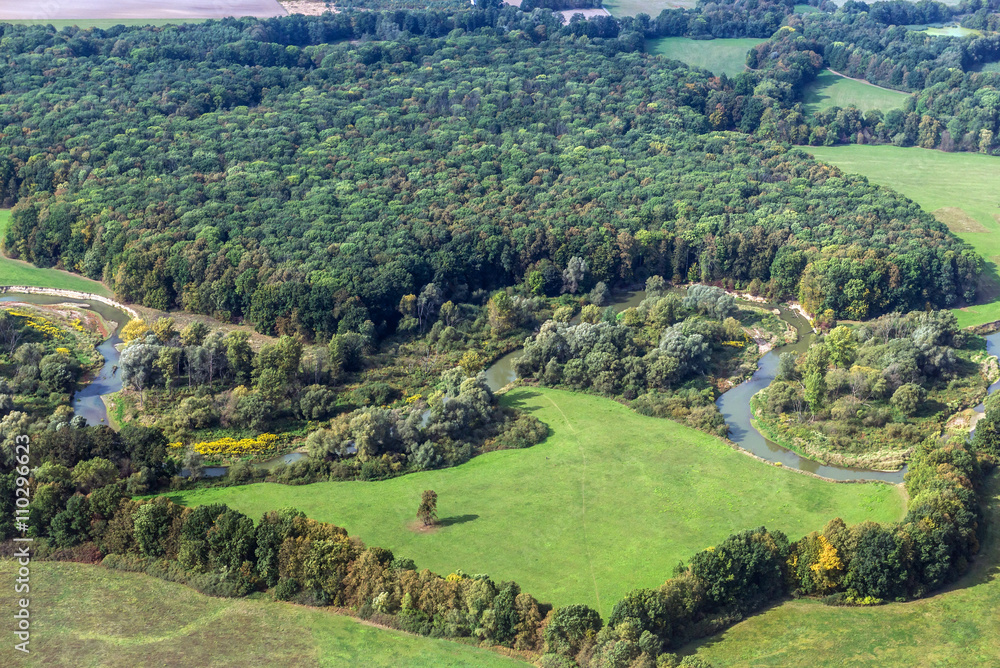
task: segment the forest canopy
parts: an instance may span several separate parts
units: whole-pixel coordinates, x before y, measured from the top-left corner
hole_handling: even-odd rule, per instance
[[[973,297],[982,259],[909,200],[818,163],[784,145],[728,132],[760,117],[762,95],[743,74],[731,81],[641,52],[640,33],[589,36],[586,21],[563,26],[546,9],[526,13],[509,8],[444,15],[433,12],[360,13],[261,21],[242,19],[183,26],[89,30],[4,26],[0,54],[10,64],[0,74],[0,193],[15,210],[4,244],[8,254],[45,266],[59,266],[106,282],[121,299],[160,309],[180,308],[229,320],[248,319],[260,332],[330,336],[373,321],[382,334],[395,330],[400,299],[433,281],[446,299],[462,300],[470,291],[512,285],[547,261],[563,271],[572,257],[585,258],[595,279],[629,284],[657,274],[679,281],[766,283],[775,297],[800,296],[810,310],[832,310],[841,317],[863,318],[892,310],[950,306]],[[341,41],[361,35],[374,38],[353,44]]]

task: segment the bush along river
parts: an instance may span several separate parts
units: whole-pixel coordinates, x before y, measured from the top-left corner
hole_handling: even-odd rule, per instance
[[[125,311],[81,293],[77,295],[65,291],[61,294],[23,293],[8,290],[0,296],[0,302],[15,302],[44,305],[53,304],[71,304],[88,309],[101,315],[111,329],[111,335],[96,348],[104,359],[103,365],[82,389],[75,393],[72,404],[74,414],[84,416],[90,425],[109,424],[107,410],[103,396],[122,390],[121,374],[118,367],[121,352],[118,347],[122,342],[117,332],[132,318]],[[307,456],[300,452],[291,452],[260,463],[259,467],[269,469],[281,464],[292,463]],[[203,472],[204,477],[218,477],[226,474],[227,466],[204,467]],[[185,476],[189,473],[185,470],[180,473]]]

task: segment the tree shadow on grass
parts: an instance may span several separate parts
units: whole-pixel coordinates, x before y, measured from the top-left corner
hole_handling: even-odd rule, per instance
[[[479,515],[473,514],[466,514],[464,515],[455,516],[444,518],[440,518],[438,522],[438,526],[445,527],[470,522],[479,518]]]
[[[527,400],[541,396],[541,393],[536,390],[524,387],[519,387],[503,395],[502,400],[505,405],[528,413],[535,412],[543,407],[536,405],[527,405]]]

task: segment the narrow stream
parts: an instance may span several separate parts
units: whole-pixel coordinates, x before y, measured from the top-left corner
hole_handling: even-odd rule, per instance
[[[96,348],[104,359],[104,364],[95,376],[79,391],[75,393],[72,404],[75,414],[84,416],[90,425],[107,424],[107,411],[101,395],[117,392],[122,388],[121,376],[115,368],[118,364],[120,353],[114,346],[122,342],[117,333],[128,322],[129,316],[120,310],[104,303],[51,295],[34,294],[6,293],[0,297],[0,302],[18,302],[43,305],[58,304],[86,305],[88,309],[101,315],[109,325],[115,327],[113,334]]]

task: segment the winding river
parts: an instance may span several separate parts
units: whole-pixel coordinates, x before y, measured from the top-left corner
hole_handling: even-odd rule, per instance
[[[760,304],[766,308],[779,308],[781,318],[798,330],[798,342],[773,349],[760,359],[757,370],[750,379],[722,394],[716,403],[730,428],[730,440],[747,451],[766,460],[835,480],[875,480],[901,484],[906,468],[890,472],[876,471],[828,465],[801,456],[765,438],[751,423],[750,398],[774,380],[781,352],[804,352],[812,338],[812,331],[807,321],[798,313],[782,305]],[[105,361],[97,375],[81,390],[75,394],[72,406],[76,414],[84,416],[90,424],[107,424],[107,410],[101,396],[119,391],[123,386],[117,369],[120,353],[116,347],[121,341],[117,333],[129,319],[128,315],[115,307],[98,302],[53,295],[6,293],[0,297],[0,302],[20,302],[40,304],[72,303],[85,305],[119,327],[98,348]],[[518,350],[500,357],[485,371],[488,385],[495,391],[516,380],[512,364],[522,352]],[[645,296],[641,290],[620,295],[612,306],[617,312],[638,305]],[[304,457],[304,453],[292,452],[258,464],[268,470],[282,463],[289,464]],[[989,354],[1000,354],[1000,332],[985,337]],[[208,478],[225,474],[226,467],[207,467],[203,472]],[[989,388],[989,394],[1000,388],[999,380]],[[985,407],[981,404],[975,409],[982,413]]]

